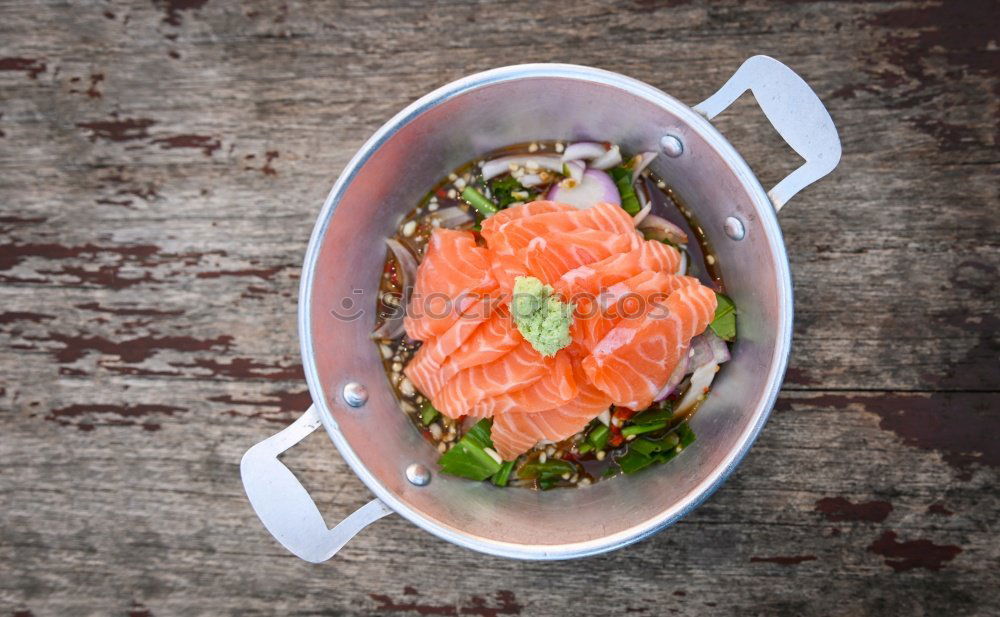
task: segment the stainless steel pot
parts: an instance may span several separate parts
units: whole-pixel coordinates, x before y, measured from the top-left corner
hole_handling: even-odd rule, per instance
[[[479,73],[448,84],[416,101],[380,128],[356,154],[333,187],[316,223],[304,261],[299,302],[299,325],[303,362],[314,405],[288,428],[249,449],[241,462],[241,474],[250,502],[267,529],[291,552],[312,563],[330,559],[358,530],[392,511],[449,542],[485,553],[524,559],[564,559],[601,553],[633,543],[677,521],[708,497],[736,467],[765,423],[780,388],[790,348],[793,309],[789,267],[776,212],[800,190],[833,170],[840,158],[840,141],[828,112],[808,85],[785,65],[764,55],[748,59],[719,91],[693,109],[650,85],[621,75],[588,67],[556,64],[517,65]],[[369,337],[373,324],[372,308],[384,259],[383,241],[431,185],[448,170],[485,152],[513,143],[549,139],[614,141],[630,152],[662,150],[652,167],[694,211],[717,254],[728,290],[739,309],[739,339],[711,395],[691,421],[699,440],[670,464],[578,489],[543,492],[499,488],[436,473],[437,451],[423,439],[400,410],[384,374],[378,350]],[[306,490],[276,457],[321,426],[375,499],[330,530]],[[772,125],[806,162],[767,193],[737,151],[709,121],[750,89]],[[354,321],[334,317],[352,302],[366,313]]]

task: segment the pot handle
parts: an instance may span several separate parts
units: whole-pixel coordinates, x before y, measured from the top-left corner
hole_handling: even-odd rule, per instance
[[[374,499],[351,514],[332,529],[328,528],[314,501],[296,477],[278,458],[280,454],[297,444],[321,425],[318,412],[312,406],[293,423],[278,433],[251,447],[243,456],[240,467],[244,488],[254,510],[266,528],[281,545],[300,558],[313,563],[319,563],[330,559],[354,536],[366,526],[392,512],[380,499]]]
[[[786,65],[768,56],[758,55],[747,59],[722,87],[710,97],[693,108],[710,120],[726,109],[741,95],[749,89],[772,125],[790,147],[804,159],[805,163],[779,182],[768,194],[777,211],[801,190],[829,173],[838,165],[841,155],[841,144],[837,130],[829,113],[817,95],[807,83]]]

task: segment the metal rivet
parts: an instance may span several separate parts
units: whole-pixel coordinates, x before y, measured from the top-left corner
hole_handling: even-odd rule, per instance
[[[406,468],[405,473],[407,480],[412,484],[416,486],[425,486],[431,481],[431,473],[424,465],[417,463],[413,463]]]
[[[343,387],[343,397],[346,403],[352,407],[362,407],[368,400],[369,395],[367,389],[362,385],[356,382],[350,382]]]
[[[660,141],[660,147],[667,156],[674,158],[678,157],[683,153],[684,149],[683,143],[675,136],[669,134],[662,137]]]
[[[745,227],[741,220],[733,216],[725,218],[724,225],[725,232],[732,240],[742,240],[745,236]]]

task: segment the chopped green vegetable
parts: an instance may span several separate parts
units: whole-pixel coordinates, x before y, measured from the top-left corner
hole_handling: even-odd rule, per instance
[[[658,431],[667,427],[668,423],[667,421],[661,421],[645,424],[636,424],[627,426],[621,429],[621,434],[626,437]]]
[[[654,460],[630,448],[626,453],[618,458],[617,462],[622,471],[627,474],[634,473],[652,464]]]
[[[421,411],[421,421],[424,426],[428,426],[436,420],[441,414],[429,400],[423,404]]]
[[[657,439],[639,438],[630,443],[627,452],[616,460],[624,473],[629,474],[634,473],[654,463],[664,463],[676,457],[682,450],[695,441],[695,436],[687,422],[681,422],[673,431]]]
[[[682,422],[677,428],[677,433],[680,439],[680,447],[685,448],[692,444],[696,439],[695,434],[687,422]]]
[[[561,479],[566,473],[571,475],[577,472],[576,466],[570,462],[558,459],[550,459],[544,462],[533,461],[522,465],[517,471],[518,478],[525,479],[533,479],[537,481],[539,487],[543,490],[550,488]]]
[[[603,450],[606,446],[610,437],[610,428],[599,422],[589,433],[586,438],[587,443],[589,443],[594,450],[598,451]]]
[[[609,478],[615,475],[616,475],[617,472],[614,466],[610,466],[605,469],[605,470],[602,475],[603,478]]]
[[[673,412],[673,406],[671,402],[665,400],[643,411],[630,418],[629,423],[634,424],[646,424],[657,423],[663,421],[668,421],[672,418]]]
[[[526,190],[517,179],[509,175],[492,180],[489,184],[490,190],[496,202],[500,208],[504,208],[519,200],[513,196],[513,192],[518,192]]]
[[[674,448],[680,443],[680,438],[676,432],[672,432],[667,435],[657,440],[643,439],[637,439],[629,445],[630,449],[634,450],[648,457],[652,457],[654,454]]]
[[[716,293],[717,299],[717,308],[713,320],[710,324],[710,328],[722,339],[726,341],[734,341],[736,334],[736,307],[730,298],[720,293]]]
[[[501,487],[507,486],[511,472],[512,472],[517,461],[505,461],[501,466],[499,471],[498,471],[492,476],[491,480],[494,485]]]
[[[448,474],[480,481],[496,474],[503,467],[495,458],[485,451],[488,447],[492,450],[493,446],[490,435],[492,421],[488,419],[482,419],[476,424],[449,450],[440,457],[438,461],[442,472]]]
[[[577,450],[579,454],[584,454],[593,450],[594,449],[592,445],[585,442],[578,445]]]
[[[462,190],[461,197],[485,217],[495,214],[499,209],[496,204],[485,196],[477,189],[471,185]]]
[[[610,174],[614,180],[620,194],[622,207],[626,212],[633,216],[640,212],[641,207],[632,185],[632,174],[631,170],[619,166],[611,169]]]

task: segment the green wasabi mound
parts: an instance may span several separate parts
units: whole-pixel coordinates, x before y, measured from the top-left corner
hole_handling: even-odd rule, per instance
[[[572,321],[573,305],[562,301],[555,295],[552,287],[545,285],[537,278],[520,276],[515,279],[511,309],[515,324],[525,339],[540,353],[545,356],[552,356],[570,344],[571,338],[569,332]]]

